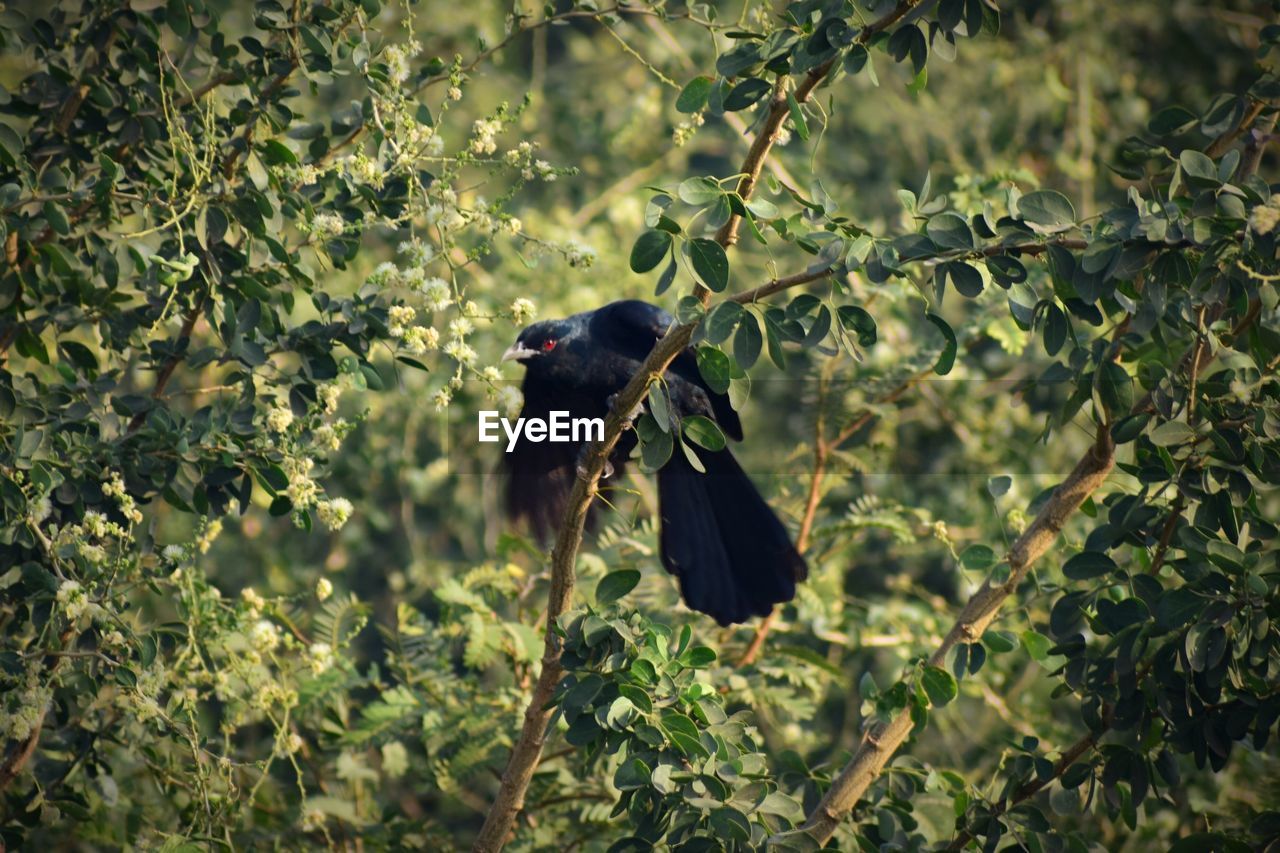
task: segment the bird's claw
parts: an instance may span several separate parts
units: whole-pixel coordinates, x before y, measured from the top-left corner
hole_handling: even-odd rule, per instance
[[[584,446],[580,451],[576,463],[576,473],[579,479],[587,480],[589,473],[589,469],[587,456],[588,446]],[[610,478],[614,473],[614,468],[611,461],[606,458],[604,469],[601,475],[600,479],[604,480]]]
[[[625,418],[623,424],[624,430],[633,428],[635,421],[640,417],[644,410],[643,403],[637,403],[630,413]],[[620,391],[610,395],[607,399],[607,403],[610,411],[617,412],[616,406]]]

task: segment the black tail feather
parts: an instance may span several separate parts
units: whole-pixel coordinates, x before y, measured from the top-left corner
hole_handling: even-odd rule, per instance
[[[768,614],[774,605],[793,599],[796,583],[807,576],[806,564],[793,545],[786,530],[729,451],[697,451],[707,473],[699,473],[678,450],[658,474],[660,510],[662,521],[661,546],[664,567],[679,578],[682,596],[689,607],[712,616],[721,626]]]

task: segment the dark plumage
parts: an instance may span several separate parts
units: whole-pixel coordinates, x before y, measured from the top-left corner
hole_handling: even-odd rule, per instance
[[[744,621],[794,597],[796,583],[807,577],[807,568],[785,529],[727,448],[716,453],[700,448],[696,451],[707,472],[697,472],[678,449],[657,475],[661,522],[661,556],[664,567],[678,578],[685,603],[725,625]],[[525,364],[523,417],[548,418],[551,411],[569,411],[572,417],[605,417],[612,396],[622,389],[673,321],[669,314],[645,302],[620,301],[561,320],[539,322],[526,328],[505,355]],[[506,507],[513,517],[527,519],[541,539],[561,522],[582,448],[581,444],[521,441],[504,459],[507,472]],[[726,395],[713,392],[700,375],[692,350],[685,350],[668,367],[666,388],[678,415],[701,414],[714,419],[729,438],[742,440],[742,426]],[[616,477],[620,475],[637,439],[630,430],[622,435],[610,459]]]

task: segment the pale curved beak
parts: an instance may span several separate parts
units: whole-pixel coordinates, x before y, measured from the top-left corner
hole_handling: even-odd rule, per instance
[[[504,361],[509,360],[522,361],[533,356],[538,354],[537,350],[522,346],[518,341],[503,353],[501,360]]]

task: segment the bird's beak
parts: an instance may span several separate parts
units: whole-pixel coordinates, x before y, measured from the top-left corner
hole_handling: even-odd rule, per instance
[[[503,353],[501,361],[511,360],[521,361],[537,354],[537,350],[522,346],[518,341]]]

